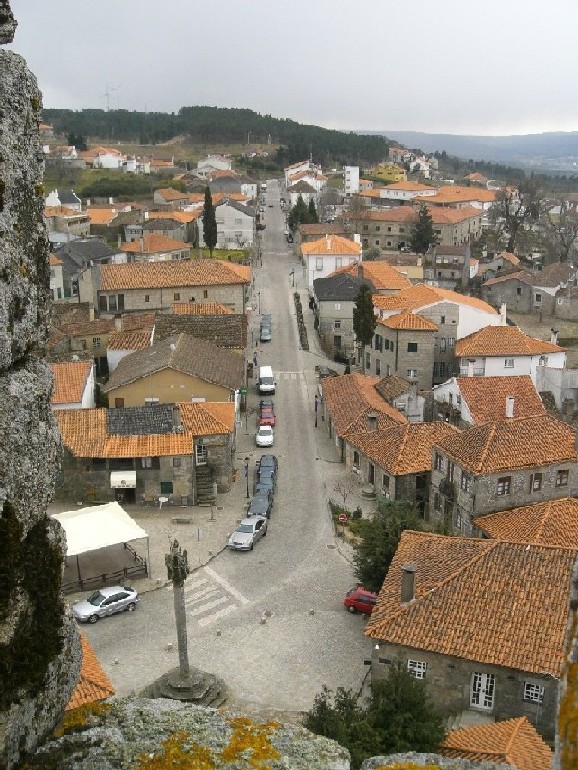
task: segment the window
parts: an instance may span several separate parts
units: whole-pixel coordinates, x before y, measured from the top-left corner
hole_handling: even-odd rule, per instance
[[[358,451],[354,449],[353,456],[353,465],[359,467],[360,463],[360,456]]]
[[[436,492],[434,495],[434,510],[439,511],[441,510],[441,499],[439,493]]]
[[[173,492],[173,482],[161,481],[160,484],[160,491],[161,495],[171,495]]]
[[[436,470],[443,471],[443,460],[442,456],[438,453],[436,451],[434,459],[434,466]]]
[[[522,291],[521,287],[517,287],[516,290],[516,294],[521,297]]]
[[[366,369],[369,369],[371,365],[371,358],[369,353],[366,353],[365,366]]]
[[[339,330],[341,328],[341,324],[340,320],[336,320],[335,322],[334,320],[334,328],[335,330]]]
[[[173,457],[173,463],[172,461],[173,467],[181,467],[181,457]]]
[[[417,375],[417,373],[415,369],[408,369],[407,372],[407,377],[410,379],[415,379]]]
[[[455,346],[455,338],[450,336],[448,339],[448,345],[449,349],[453,349]]]
[[[318,271],[322,271],[323,269],[323,258],[321,257],[317,257],[316,260],[316,264],[315,269]]]
[[[375,350],[380,351],[380,353],[383,349],[383,338],[380,334],[376,334],[374,340],[374,344]]]
[[[159,403],[159,398],[157,397],[145,397],[144,401],[145,405],[150,405],[154,404]]]
[[[124,398],[115,398],[115,408],[123,408],[125,403]]]
[[[380,375],[381,373],[381,362],[379,358],[376,358],[375,363],[375,373],[376,375]]]
[[[448,481],[453,482],[454,480],[454,472],[455,466],[453,462],[449,461],[448,462],[448,466],[447,477]]]
[[[203,290],[203,298],[208,298],[208,290]]]
[[[566,486],[568,485],[569,471],[567,470],[558,470],[556,477],[556,487]]]
[[[541,303],[542,301],[542,296],[540,293],[536,293],[535,296],[535,302],[537,303]]]
[[[509,358],[504,360],[504,367],[507,368],[514,368],[514,360],[513,358]]]
[[[380,242],[380,240],[379,239],[375,239],[375,245],[378,246],[379,246]]]
[[[407,352],[410,353],[414,353],[418,351],[418,344],[415,342],[408,342],[407,345]]]
[[[340,303],[334,303],[334,310],[340,310],[341,308],[341,307]]]
[[[150,294],[149,296],[148,294],[144,296],[144,301],[145,303],[149,303],[150,301]]]
[[[180,301],[180,293],[174,293],[173,298],[174,301]]]
[[[461,478],[461,489],[465,491],[469,491],[471,484],[471,479],[469,475],[462,471]]]
[[[378,224],[375,228],[376,233],[377,232],[380,231],[380,227]]]
[[[92,344],[94,348],[99,348],[101,344],[101,340],[99,337],[95,337],[92,341]]]
[[[333,344],[334,348],[339,349],[341,348],[342,342],[342,336],[340,335],[334,335],[333,340]]]
[[[443,337],[439,339],[440,352],[442,352],[442,353],[446,351],[446,339],[447,338]]]
[[[407,667],[408,673],[416,679],[420,679],[421,680],[425,679],[427,666],[426,662],[411,660],[407,660]]]
[[[399,227],[399,233],[405,233],[405,228],[403,227]]]
[[[152,468],[152,458],[150,457],[142,457],[141,460],[141,464],[142,468]]]
[[[524,682],[524,694],[523,699],[526,701],[531,701],[535,703],[542,703],[544,698],[544,687],[540,685],[528,682]]]
[[[368,229],[368,225],[363,225],[362,228],[365,231],[369,230]]]
[[[439,376],[443,378],[446,374],[446,363],[444,362],[439,362]]]
[[[390,226],[387,227],[387,232],[392,232],[392,227]],[[391,245],[390,242],[389,245]]]
[[[384,473],[382,475],[382,487],[386,489],[390,488],[389,487],[390,479],[388,475]]]
[[[530,492],[541,491],[543,478],[542,473],[532,473],[530,479]]]
[[[498,479],[497,484],[496,494],[499,496],[507,495],[510,494],[511,488],[511,477],[503,477]]]
[[[440,324],[445,324],[445,319],[447,318],[443,315],[442,315],[440,320]]]

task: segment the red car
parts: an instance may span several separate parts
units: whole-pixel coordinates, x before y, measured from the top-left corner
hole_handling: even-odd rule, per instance
[[[276,423],[275,413],[272,407],[263,406],[260,409],[258,421],[258,425],[268,425],[274,427]]]
[[[370,615],[376,602],[377,595],[359,586],[349,589],[344,600],[344,606],[352,613],[359,612],[368,615]]]

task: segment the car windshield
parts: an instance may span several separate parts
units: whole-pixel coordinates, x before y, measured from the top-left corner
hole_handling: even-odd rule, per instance
[[[252,533],[253,531],[253,525],[251,524],[243,524],[239,525],[236,531],[240,533]]]
[[[263,435],[269,435],[273,432],[272,431],[270,426],[261,426],[259,430],[259,433]]]
[[[95,606],[99,606],[106,597],[98,591],[96,591],[88,597],[87,601],[91,604]]]

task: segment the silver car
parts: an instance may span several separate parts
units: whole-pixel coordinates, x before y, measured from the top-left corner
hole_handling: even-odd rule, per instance
[[[74,617],[81,622],[96,623],[100,618],[120,612],[125,611],[131,612],[135,610],[138,599],[137,593],[132,587],[112,586],[95,591],[86,599],[74,604],[72,608]]]
[[[232,549],[239,550],[253,550],[254,545],[261,537],[265,537],[267,533],[267,519],[263,516],[257,515],[242,520],[227,542],[227,546]]]

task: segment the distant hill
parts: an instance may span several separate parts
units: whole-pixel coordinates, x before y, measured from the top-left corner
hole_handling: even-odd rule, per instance
[[[526,168],[531,167],[569,172],[573,169],[578,173],[578,167],[573,167],[573,162],[578,160],[578,132],[552,132],[537,134],[502,136],[487,136],[440,134],[410,131],[392,131],[374,132],[394,140],[409,148],[418,148],[428,153],[446,151],[446,153],[466,160],[470,159],[512,164]]]

